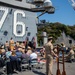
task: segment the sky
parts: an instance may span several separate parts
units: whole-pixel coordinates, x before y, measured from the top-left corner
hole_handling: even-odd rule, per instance
[[[51,23],[59,22],[63,24],[71,26],[75,25],[75,11],[71,5],[72,4],[68,1],[70,0],[51,0],[53,5],[55,8],[55,13],[54,14],[50,14],[46,13],[38,18],[41,20],[44,20],[45,18],[46,22],[53,22]],[[38,16],[40,14],[39,12]]]

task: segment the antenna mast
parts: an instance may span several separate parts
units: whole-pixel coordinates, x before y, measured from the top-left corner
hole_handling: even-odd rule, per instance
[[[71,5],[75,11],[75,0],[68,0]]]

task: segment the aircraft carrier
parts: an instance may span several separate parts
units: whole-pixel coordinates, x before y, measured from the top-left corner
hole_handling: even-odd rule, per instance
[[[5,43],[5,42],[10,40],[11,36],[13,38],[15,42],[18,41],[25,41],[27,38],[29,41],[34,40],[36,43],[37,46],[37,29],[38,17],[39,17],[44,14],[46,14],[44,13],[53,14],[55,10],[55,9],[52,5],[52,4],[51,0],[0,0],[0,42]],[[37,13],[35,12],[41,12],[41,13],[37,18]]]
[[[14,40],[15,41],[24,41],[28,38],[30,42],[34,37],[37,41],[36,33],[37,35],[37,28],[36,24],[37,22],[37,18],[36,20],[37,14],[36,13],[31,11],[30,8],[33,7],[34,9],[35,5],[27,3],[26,0],[0,0],[0,42],[5,43],[5,42],[10,40],[11,36]]]

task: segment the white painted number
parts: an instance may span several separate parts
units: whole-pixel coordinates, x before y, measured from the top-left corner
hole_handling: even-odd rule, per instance
[[[17,10],[15,11],[14,12],[14,16],[13,20],[14,18],[13,23],[13,34],[18,37],[23,37],[25,34],[25,28],[26,30],[24,22],[17,21],[18,14],[21,14],[23,18],[24,16],[25,18],[25,13],[23,11]],[[1,8],[0,6],[0,11],[4,11],[3,12],[0,22],[0,29],[1,29],[4,22],[8,14],[8,8]],[[17,26],[21,26],[21,33],[19,35],[17,32]]]
[[[23,22],[19,22],[19,20],[17,23],[17,14],[22,14],[22,17],[25,17],[25,13],[23,11],[17,10],[14,12],[14,20],[13,31],[14,35],[20,37],[24,36],[25,32],[25,24]],[[21,34],[18,34],[16,29],[17,29],[18,24],[19,25],[22,26],[22,30]]]
[[[0,8],[0,11],[4,11],[4,13],[0,21],[0,30],[6,18],[8,13],[8,9],[6,8]]]

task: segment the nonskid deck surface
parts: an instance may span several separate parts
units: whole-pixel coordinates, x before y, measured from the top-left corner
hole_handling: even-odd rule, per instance
[[[13,75],[45,75],[46,71],[46,68],[44,64],[43,69],[37,69],[29,70],[25,70],[20,72],[16,71]],[[75,62],[70,63],[66,62],[65,65],[66,75],[75,75]],[[58,63],[54,62],[53,69],[53,75],[56,75],[57,69],[57,64]],[[62,69],[62,64],[60,64],[60,71],[62,75],[63,67]]]

